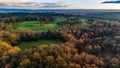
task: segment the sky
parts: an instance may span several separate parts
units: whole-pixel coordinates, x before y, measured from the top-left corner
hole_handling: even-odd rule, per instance
[[[30,9],[120,9],[120,0],[0,0],[0,8],[23,8],[27,9],[25,8]]]

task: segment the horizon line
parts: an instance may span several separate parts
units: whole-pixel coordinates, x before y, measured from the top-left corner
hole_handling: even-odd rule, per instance
[[[1,9],[16,9],[21,10],[19,9],[28,10],[120,10],[120,9],[102,9],[90,8],[92,9],[88,8],[89,9],[85,8],[76,8],[78,9],[70,8],[61,8],[63,9],[57,8],[50,8],[52,9],[44,8],[37,9],[25,8],[0,8]]]

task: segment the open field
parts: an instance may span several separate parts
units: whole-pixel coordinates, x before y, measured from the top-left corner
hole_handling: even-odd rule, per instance
[[[86,26],[88,24],[88,20],[84,19],[79,20],[82,22],[83,26]]]
[[[39,22],[35,21],[27,21],[29,22],[24,22],[20,23],[18,27],[17,26],[16,30],[36,30],[45,31],[49,29],[49,30],[53,30],[59,27],[58,25],[53,23],[54,24],[49,23],[51,24],[40,24]]]
[[[62,17],[59,17],[55,19],[54,23],[57,23],[55,24],[60,23],[66,19]]]
[[[59,44],[64,43],[62,41],[58,40],[41,40],[37,41],[33,41],[27,42],[23,42],[18,45],[20,49],[21,48],[23,50],[27,49],[41,45],[46,45],[55,44]]]

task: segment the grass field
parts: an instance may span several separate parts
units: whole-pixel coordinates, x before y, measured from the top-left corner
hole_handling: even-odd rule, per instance
[[[55,44],[59,44],[64,43],[62,41],[58,40],[40,40],[38,41],[33,41],[27,42],[23,42],[18,45],[22,50],[28,49],[34,47],[41,45],[46,45]]]
[[[43,31],[54,30],[61,27],[61,26],[57,24],[60,23],[66,19],[63,17],[59,17],[55,19],[53,23],[46,24],[42,24],[37,21],[28,21],[19,23],[17,27],[16,26],[15,30],[35,30],[43,32]],[[86,19],[82,19],[79,21],[82,21],[84,27],[85,26],[87,25],[87,20]],[[70,17],[73,18],[75,17]]]
[[[55,19],[54,23],[60,23],[66,19],[62,17],[57,18]]]
[[[82,22],[83,26],[86,26],[88,24],[88,20],[84,19],[79,20]]]
[[[19,24],[19,26],[15,29],[18,30],[36,30],[45,31],[49,29],[49,30],[53,30],[59,27],[58,25],[53,23],[54,24],[40,24],[39,22],[35,21],[30,21],[26,22],[23,22]]]

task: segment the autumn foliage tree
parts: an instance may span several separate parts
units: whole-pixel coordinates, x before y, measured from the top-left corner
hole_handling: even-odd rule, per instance
[[[91,67],[97,67],[104,66],[104,63],[102,59],[96,56],[83,52],[79,54],[78,52],[77,54],[77,49],[75,49],[73,45],[69,43],[64,43],[66,44],[57,45],[59,44],[51,44],[50,46],[46,45],[42,45],[37,47],[26,50],[23,52],[19,52],[16,54],[11,56],[9,55],[8,54],[6,60],[9,60],[4,62],[9,64],[7,64],[1,63],[1,64],[3,67],[6,66],[14,68],[15,67],[25,67],[23,68],[30,67],[45,68],[49,68],[47,67],[52,68],[81,68],[86,67],[84,68]],[[20,57],[19,55],[20,53]]]

